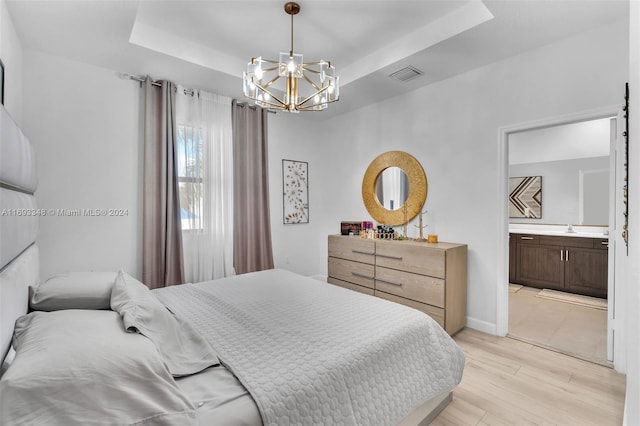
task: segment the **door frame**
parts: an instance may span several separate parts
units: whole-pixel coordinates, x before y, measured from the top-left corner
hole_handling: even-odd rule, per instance
[[[499,194],[498,200],[502,207],[498,216],[498,243],[497,252],[498,258],[496,312],[496,334],[500,336],[506,336],[508,332],[509,282],[509,232],[508,193],[509,161],[508,140],[510,134],[525,131],[541,129],[555,126],[611,117],[617,119],[623,105],[612,105],[606,107],[558,116],[527,122],[500,127],[498,130],[499,156],[498,188]],[[620,321],[620,317],[614,320],[611,316],[614,311],[616,292],[620,293],[624,280],[616,280],[613,270],[615,268],[609,268],[608,299],[608,331],[615,327],[615,323]],[[610,196],[609,204],[609,235],[615,235],[614,242],[619,234],[616,230],[615,218],[618,212],[618,207],[615,196]],[[611,359],[613,359],[614,348],[615,343],[609,331],[607,340],[608,354],[612,350]],[[615,261],[616,250],[610,250],[609,259]],[[610,172],[615,175],[615,169]]]

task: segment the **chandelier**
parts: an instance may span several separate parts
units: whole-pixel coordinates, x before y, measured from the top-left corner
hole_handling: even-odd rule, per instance
[[[281,52],[278,61],[265,59],[261,57],[252,58],[243,74],[243,89],[244,95],[254,101],[259,106],[272,110],[281,110],[293,112],[306,111],[320,111],[339,99],[339,79],[329,61],[309,62],[303,62],[303,55],[294,53],[293,44],[293,17],[300,12],[300,5],[294,2],[289,2],[284,5],[285,12],[291,16],[291,47],[289,52]]]

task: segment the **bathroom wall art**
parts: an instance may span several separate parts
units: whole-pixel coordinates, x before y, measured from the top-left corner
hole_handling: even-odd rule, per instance
[[[526,177],[513,177],[509,179],[509,218],[533,218],[538,219],[542,218],[542,176],[528,176]]]

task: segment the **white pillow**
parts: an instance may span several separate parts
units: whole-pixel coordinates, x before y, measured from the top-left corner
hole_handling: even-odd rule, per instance
[[[196,424],[194,408],[166,368],[152,342],[143,336],[125,332],[120,316],[115,312],[103,310],[62,310],[53,312],[33,312],[17,319],[14,335],[15,359],[0,380],[0,424],[93,425],[114,424],[129,425],[135,422],[139,425],[191,425]]]
[[[216,353],[207,342],[186,322],[180,318],[175,316],[152,294],[147,286],[120,270],[115,280],[111,297],[111,308],[121,315],[125,328],[129,331],[138,332],[153,341],[170,371],[176,377],[184,376],[197,373],[209,367],[220,364]]]
[[[31,310],[52,311],[66,309],[110,309],[110,300],[112,287],[117,274],[116,272],[71,272],[50,277],[47,281],[32,288],[32,295],[30,301]]]

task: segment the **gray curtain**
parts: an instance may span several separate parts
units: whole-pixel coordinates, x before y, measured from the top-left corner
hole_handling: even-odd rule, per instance
[[[268,187],[267,126],[267,111],[260,108],[237,103],[234,99],[232,106],[234,174],[234,267],[237,274],[274,268],[271,236]]]
[[[143,281],[149,288],[154,288],[183,283],[184,281],[179,195],[176,166],[177,139],[176,135],[175,104],[176,86],[170,82],[162,81],[160,87],[147,77],[145,81],[144,138],[143,225]]]

